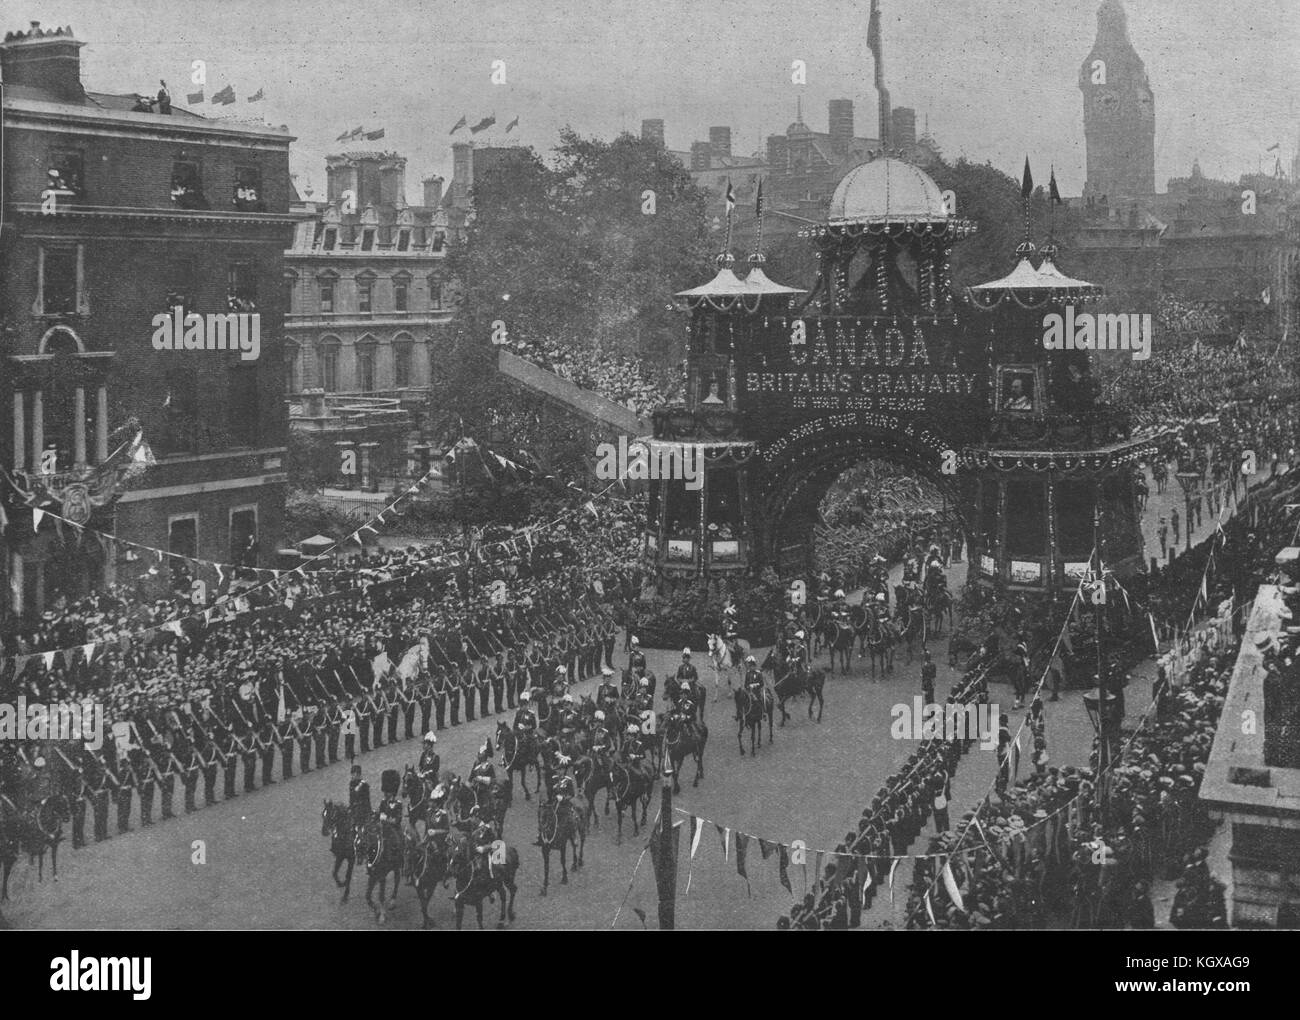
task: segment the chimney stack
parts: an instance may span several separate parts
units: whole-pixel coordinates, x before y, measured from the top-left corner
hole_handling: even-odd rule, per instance
[[[379,205],[405,206],[405,174],[406,162],[405,158],[398,156],[383,160],[379,165]]]
[[[891,116],[892,126],[890,141],[893,148],[905,151],[909,151],[916,146],[916,118],[914,109],[905,107],[893,108]]]
[[[767,164],[770,171],[774,173],[783,173],[788,170],[789,156],[789,144],[787,135],[770,135],[767,139]]]
[[[711,162],[712,146],[710,142],[698,141],[691,144],[691,170],[707,170],[711,168]]]
[[[709,128],[709,143],[713,159],[729,158],[732,154],[731,147],[731,129],[727,126],[714,126]]]
[[[828,119],[830,142],[833,152],[839,157],[847,157],[850,151],[854,134],[854,107],[852,99],[833,99],[828,102]]]
[[[70,27],[42,30],[38,21],[32,21],[30,30],[9,32],[0,46],[0,76],[6,84],[27,86],[47,91],[59,100],[66,102],[81,102],[86,97],[80,76],[79,50],[84,44],[74,38]]]
[[[664,147],[664,119],[643,119],[641,123],[641,137],[643,141],[653,142]]]
[[[444,180],[441,176],[435,175],[423,179],[423,205],[428,208],[436,208],[440,206],[442,200]]]

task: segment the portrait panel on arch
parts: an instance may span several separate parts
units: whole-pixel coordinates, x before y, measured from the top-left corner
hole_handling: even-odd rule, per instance
[[[1035,368],[1028,366],[1006,366],[999,369],[998,380],[997,406],[1000,411],[1027,414],[1031,414],[1039,410],[1040,389],[1038,374]]]

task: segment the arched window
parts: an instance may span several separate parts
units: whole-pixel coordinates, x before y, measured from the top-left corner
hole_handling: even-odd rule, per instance
[[[327,337],[320,340],[318,357],[319,363],[319,386],[327,392],[333,393],[338,391],[339,374],[338,374],[341,343],[336,337]]]
[[[376,377],[377,343],[373,337],[366,336],[357,342],[356,349],[357,373],[356,377],[357,389],[361,392],[370,392],[376,390]]]

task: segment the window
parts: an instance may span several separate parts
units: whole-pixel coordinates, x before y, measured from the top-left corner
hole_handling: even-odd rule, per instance
[[[53,150],[49,163],[48,177],[45,187],[54,190],[69,193],[59,198],[75,198],[83,201],[85,196],[84,179],[84,165],[82,153],[78,150],[64,150]]]
[[[377,344],[372,340],[358,343],[356,348],[357,366],[357,387],[362,392],[370,392],[375,390],[375,366]]]
[[[325,251],[334,250],[337,242],[337,235],[338,233],[337,228],[332,227],[325,229],[323,247]]]
[[[256,566],[258,557],[257,522],[257,507],[253,506],[232,509],[229,514],[229,534],[230,562],[240,566]]]
[[[368,313],[372,312],[373,285],[373,281],[367,279],[358,281],[358,308],[360,312]]]
[[[403,312],[408,311],[408,286],[406,282],[394,282],[394,307],[396,311]]]
[[[254,446],[259,433],[258,380],[256,364],[241,363],[228,368],[226,409],[228,429],[232,446]]]
[[[375,238],[375,230],[372,228],[367,228],[363,231],[362,240],[362,251],[369,251],[373,250]]]
[[[321,311],[325,313],[334,313],[334,286],[332,282],[325,282],[320,285],[320,301]]]
[[[265,211],[265,203],[262,196],[262,185],[260,169],[256,167],[237,167],[235,174],[235,186],[233,204],[238,211]]]
[[[299,392],[301,376],[299,359],[301,354],[300,346],[296,341],[286,340],[285,345],[285,374],[286,392],[291,394]]]
[[[174,204],[183,209],[208,209],[208,204],[203,194],[198,165],[192,162],[176,161],[173,165],[171,181],[171,197]]]
[[[433,235],[432,248],[433,251],[441,251],[445,243],[445,231],[441,230],[436,230]]]
[[[393,344],[394,366],[394,384],[396,388],[408,388],[411,384],[412,351],[414,345],[409,341],[398,341]]]
[[[228,264],[227,306],[230,311],[239,312],[255,312],[257,308],[257,293],[255,269],[251,263],[240,262]]]
[[[411,232],[409,228],[404,228],[399,231],[397,247],[398,251],[408,251],[410,246]]]
[[[294,297],[296,284],[296,280],[292,277],[286,277],[284,281],[284,310],[285,314],[289,314],[293,312],[294,308]]]
[[[193,514],[169,519],[169,552],[186,557],[196,557],[198,552],[197,538],[198,532],[198,514]]]
[[[430,276],[428,281],[430,300],[430,308],[433,310],[441,310],[443,306],[442,284],[439,278],[435,276]]]
[[[53,247],[44,249],[41,269],[41,305],[44,315],[76,314],[77,310],[78,286],[78,253],[75,247]]]
[[[320,372],[320,386],[327,392],[338,392],[339,341],[335,340],[327,340],[322,343],[319,354]]]

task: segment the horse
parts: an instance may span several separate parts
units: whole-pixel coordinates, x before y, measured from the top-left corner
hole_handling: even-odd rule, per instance
[[[640,826],[645,824],[654,783],[654,776],[647,763],[638,768],[623,762],[614,761],[610,768],[610,786],[613,792],[618,822],[617,842],[621,844],[624,812],[630,805],[634,836],[638,835]],[[641,806],[641,819],[638,825],[636,807]]]
[[[497,748],[500,752],[500,764],[506,771],[506,785],[515,791],[515,772],[519,773],[519,785],[524,788],[524,800],[533,800],[533,795],[528,792],[528,768],[537,773],[537,785],[532,789],[541,794],[542,784],[542,768],[537,759],[537,734],[526,730],[517,734],[505,720],[497,723]]]
[[[904,611],[901,626],[901,638],[907,649],[908,655],[908,665],[912,663],[914,656],[914,646],[918,638],[923,650],[927,640],[925,612],[924,607],[910,602]]]
[[[681,719],[676,713],[670,715],[664,727],[664,743],[666,754],[671,764],[673,777],[673,793],[681,793],[678,778],[683,761],[689,756],[694,758],[697,770],[692,786],[697,787],[704,773],[703,759],[708,737],[708,728],[704,724]]]
[[[513,785],[506,786],[497,779],[488,784],[479,785],[475,790],[476,802],[480,812],[480,817],[493,824],[499,836],[503,836],[506,817],[513,798]]]
[[[472,810],[477,806],[478,800],[475,792],[458,775],[452,774],[446,782],[447,791],[446,802],[446,807],[450,819],[453,825],[470,817]]]
[[[432,790],[428,781],[421,778],[409,763],[405,768],[401,785],[401,792],[408,802],[407,818],[414,830],[417,821],[423,821],[427,831],[428,817],[433,803],[430,795]]]
[[[891,622],[881,619],[872,612],[868,621],[867,652],[870,660],[873,681],[876,675],[876,666],[879,661],[882,678],[887,673],[893,673],[894,647],[898,640],[898,631]]]
[[[581,757],[573,763],[574,778],[578,789],[587,805],[587,820],[589,828],[593,820],[598,827],[599,819],[595,809],[595,796],[602,788],[606,793],[604,814],[609,814],[612,791],[610,776],[610,758],[606,755],[598,752]]]
[[[390,907],[395,905],[402,872],[404,852],[404,839],[400,831],[385,833],[381,822],[376,817],[358,829],[354,838],[355,854],[365,861],[368,876],[367,881],[366,901],[375,913],[376,919],[383,924],[386,919],[384,904],[389,873],[394,876],[394,890]],[[380,891],[380,899],[377,905],[371,895],[377,885]]]
[[[721,678],[726,675],[728,690],[733,689],[730,672],[733,668],[743,675],[745,660],[749,653],[749,647],[737,637],[733,644],[728,644],[721,636],[710,633],[707,636],[708,655],[713,665],[715,682],[713,702],[718,701],[721,696]]]
[[[51,852],[52,879],[57,882],[57,853],[59,844],[63,841],[63,825],[70,817],[70,810],[66,797],[60,793],[43,798],[26,816],[20,820],[19,836],[22,847],[29,857],[29,863],[36,863],[38,868],[38,882],[43,881],[44,856],[47,849]]]
[[[334,857],[332,876],[337,886],[344,890],[340,902],[346,902],[350,894],[350,885],[355,864],[354,828],[353,819],[347,806],[326,799],[323,803],[321,835],[330,837],[330,850]],[[341,881],[338,876],[339,868],[345,861],[347,865],[346,877]]]
[[[830,622],[830,628],[833,632],[828,641],[832,672],[834,669],[837,653],[839,654],[842,672],[847,675],[850,671],[850,664],[852,656],[853,646],[856,636],[855,628],[847,620],[839,618],[832,618]]]
[[[953,597],[946,586],[938,586],[933,588],[927,594],[925,602],[925,609],[927,620],[927,627],[937,636],[942,635],[945,615],[949,626],[953,625]]]
[[[568,869],[566,863],[566,849],[571,846],[573,853],[573,868],[576,872],[584,863],[585,844],[588,832],[588,806],[579,793],[561,812],[556,802],[548,801],[539,805],[537,846],[541,849],[544,868],[543,885],[539,894],[546,897],[549,886],[549,863],[551,851],[558,850],[562,872],[560,884],[568,884]]]
[[[475,907],[479,930],[483,928],[483,900],[496,895],[500,896],[501,910],[497,928],[505,928],[507,916],[513,922],[516,918],[514,902],[517,891],[516,877],[520,864],[517,849],[504,846],[505,863],[483,865],[475,859],[479,856],[470,845],[469,839],[459,832],[454,832],[449,838],[453,848],[450,855],[450,868],[457,892],[453,897],[456,913],[456,928],[461,931],[465,906],[470,903]]]
[[[742,736],[746,727],[750,729],[751,745],[751,756],[755,755],[755,738],[761,747],[761,724],[765,712],[769,723],[769,744],[773,739],[772,731],[774,712],[774,700],[770,692],[765,687],[761,696],[755,695],[747,688],[740,688],[735,693],[736,714],[735,719],[738,723],[737,741],[741,756],[744,756]],[[767,661],[771,661],[770,654]]]
[[[423,920],[422,927],[427,930],[431,924],[427,907],[438,886],[445,885],[450,875],[450,864],[446,837],[426,838],[420,841],[410,840],[406,846],[406,870],[419,901]]]
[[[799,662],[776,679],[774,686],[777,703],[782,715],[782,727],[790,717],[785,708],[785,702],[806,693],[808,694],[808,715],[811,720],[815,701],[818,708],[817,720],[820,724],[824,707],[824,691],[825,675],[821,668],[806,668]]]

